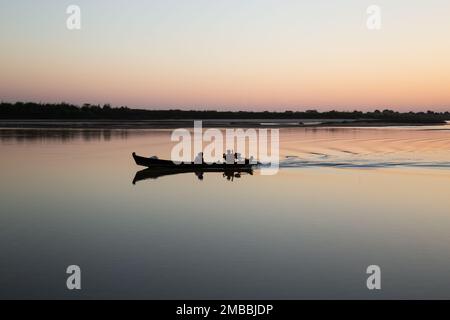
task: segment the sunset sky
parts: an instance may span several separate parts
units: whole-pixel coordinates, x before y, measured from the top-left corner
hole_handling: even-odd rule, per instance
[[[301,110],[305,108],[351,110],[355,109],[368,110],[387,107],[399,110],[450,110],[450,0],[313,0],[309,1],[293,0],[101,0],[39,0],[0,0],[0,99],[4,101],[28,101],[86,103],[107,103],[148,108],[188,108],[234,110]],[[366,28],[366,9],[373,3],[382,8],[382,29],[378,32]],[[81,30],[70,31],[66,27],[66,7],[76,3],[81,9]]]

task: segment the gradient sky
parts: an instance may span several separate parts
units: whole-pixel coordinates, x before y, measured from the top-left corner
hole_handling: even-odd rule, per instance
[[[149,108],[177,108],[274,110],[315,108],[322,110],[338,109],[343,110],[383,108],[387,107],[399,110],[450,110],[450,0],[316,0],[312,1],[288,0],[104,0],[39,0],[0,0],[0,98],[4,101],[27,101],[87,103],[107,103]],[[366,8],[373,3],[383,9],[382,31],[369,31],[366,27]],[[71,4],[80,5],[82,12],[82,28],[79,32],[66,30],[66,7]]]

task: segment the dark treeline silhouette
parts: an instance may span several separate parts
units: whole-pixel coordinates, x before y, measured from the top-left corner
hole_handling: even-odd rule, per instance
[[[379,120],[377,121],[400,123],[440,123],[446,120],[450,120],[450,112],[435,112],[431,111],[423,112],[409,112],[403,113],[390,110],[376,110],[372,112],[350,111],[332,111],[320,112],[315,110],[299,111],[272,112],[266,111],[261,112],[243,111],[219,111],[209,110],[205,111],[189,110],[155,110],[133,109],[126,107],[118,107],[114,108],[107,104],[102,106],[96,105],[85,104],[81,106],[65,103],[60,103],[56,104],[23,102],[9,103],[2,102],[0,105],[0,119],[40,119],[69,120],[67,119],[80,120],[163,120],[174,119],[178,120],[195,119],[352,119]]]

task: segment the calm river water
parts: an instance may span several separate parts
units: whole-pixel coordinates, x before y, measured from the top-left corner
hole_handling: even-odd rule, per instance
[[[31,129],[0,129],[0,298],[107,298],[196,299],[407,298],[450,298],[450,126],[437,127],[367,128],[312,128],[280,129],[281,165],[279,173],[273,176],[260,175],[258,171],[229,180],[220,173],[206,173],[201,181],[193,173],[172,175],[132,182],[139,169],[132,160],[131,153],[168,157],[174,144],[170,141],[171,130]],[[373,264],[380,265],[382,273],[382,291],[369,291],[366,286],[366,267]],[[66,268],[74,263],[82,269],[82,291],[66,290]]]

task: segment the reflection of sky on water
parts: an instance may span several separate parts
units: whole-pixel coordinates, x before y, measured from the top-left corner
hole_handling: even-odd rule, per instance
[[[193,173],[163,177],[131,184],[137,168],[131,158],[131,152],[168,156],[170,131],[130,131],[126,135],[111,133],[111,139],[97,138],[86,140],[81,134],[70,139],[17,139],[12,136],[1,138],[0,227],[0,250],[4,258],[0,264],[1,284],[0,297],[74,297],[65,288],[65,267],[70,264],[80,264],[83,276],[83,291],[76,296],[90,298],[353,298],[450,298],[450,247],[450,226],[448,190],[450,171],[446,169],[407,167],[365,169],[314,167],[282,169],[276,176],[248,175],[229,183],[221,173],[206,173],[202,182]],[[302,130],[282,130],[282,157],[293,155],[300,159],[345,158],[372,158],[388,161],[401,157],[431,161],[449,161],[449,137],[446,131],[376,129]],[[371,263],[382,267],[382,291],[374,294],[365,288],[365,268]]]

